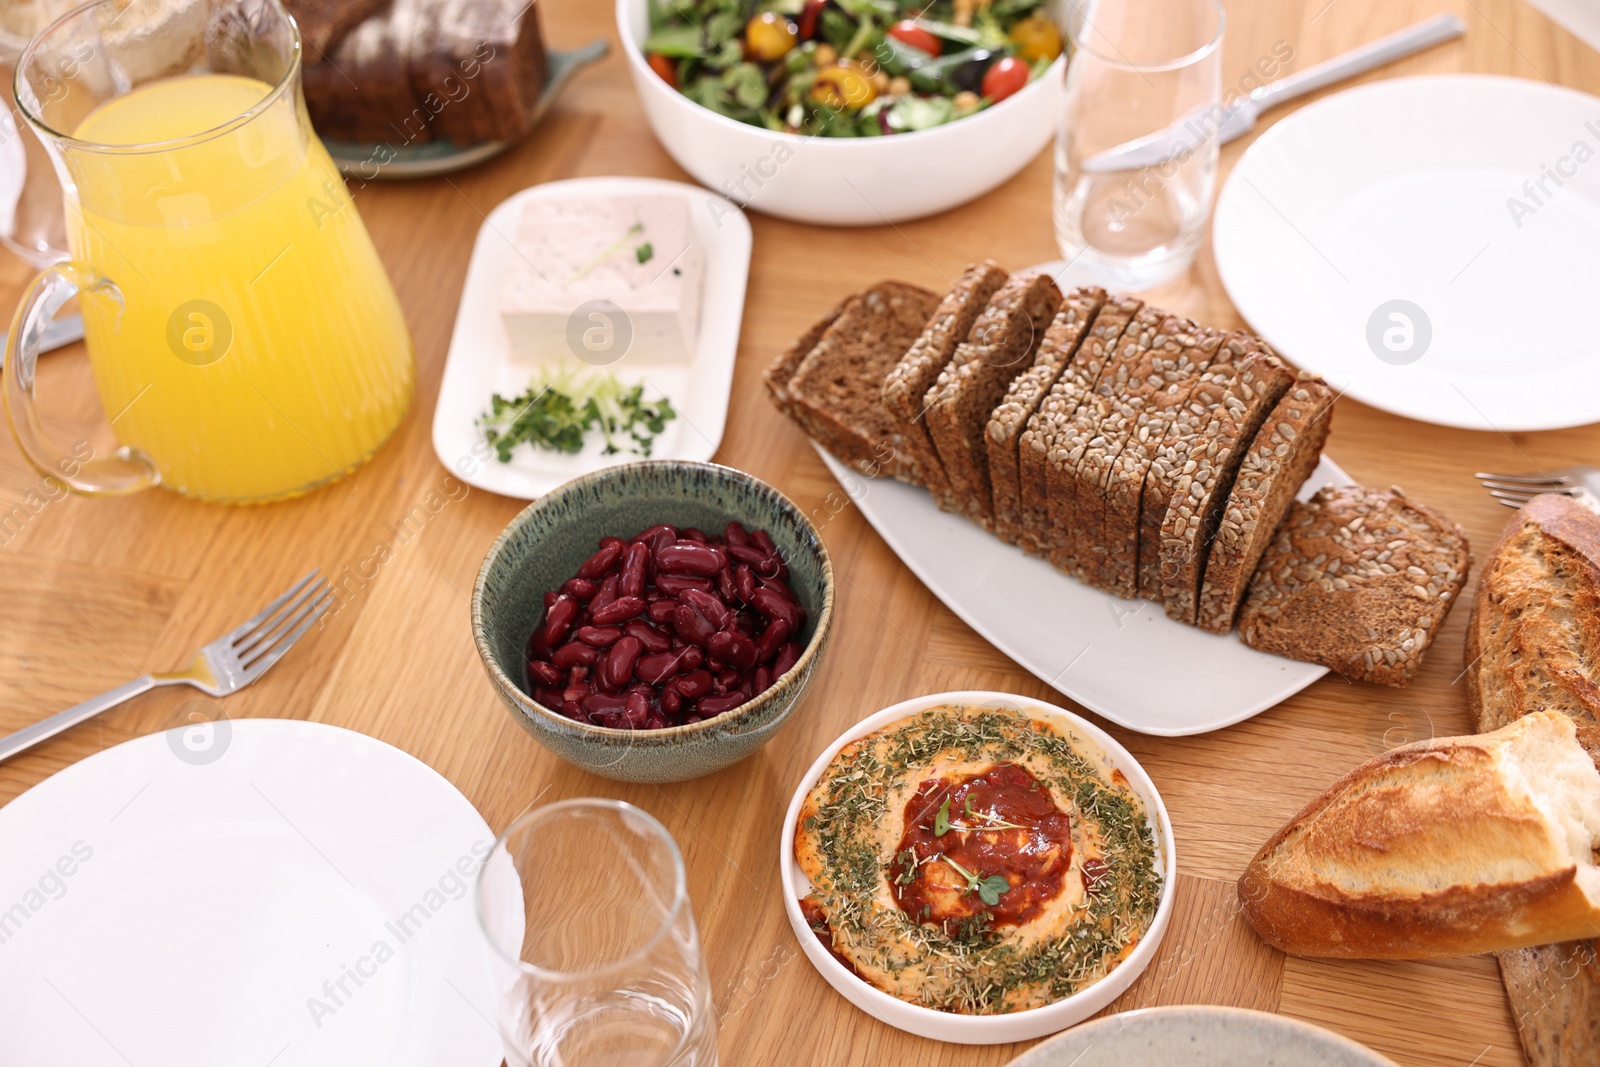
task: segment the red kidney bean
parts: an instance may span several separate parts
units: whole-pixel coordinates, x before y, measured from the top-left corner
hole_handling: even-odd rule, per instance
[[[655,583],[658,589],[674,597],[680,596],[688,590],[695,589],[710,594],[714,587],[712,581],[706,578],[699,578],[668,574],[658,574]]]
[[[549,660],[552,649],[542,640],[542,625],[530,635],[526,649],[526,659],[531,660]]]
[[[681,650],[682,670],[693,671],[703,666],[706,658],[702,650],[696,646],[690,645]]]
[[[630,728],[637,729],[645,728],[650,714],[650,706],[649,699],[641,693],[635,692],[629,694],[626,699],[626,712],[627,724]]]
[[[723,538],[729,545],[746,546],[750,544],[750,535],[742,525],[736,521],[730,521],[725,528]]]
[[[563,702],[580,702],[592,692],[592,687],[585,682],[583,683],[569,683],[563,691]]]
[[[707,536],[702,530],[692,527],[682,529],[679,535],[681,540],[689,540],[705,544],[708,540]]]
[[[741,563],[733,568],[733,578],[735,593],[738,599],[746,604],[750,603],[756,588],[756,581],[754,573],[748,564]]]
[[[662,711],[668,715],[677,715],[682,708],[684,699],[680,694],[675,685],[670,684],[662,691],[661,700]]]
[[[799,599],[787,582],[780,578],[762,576],[759,580],[759,586],[771,589],[797,605],[801,604]]]
[[[757,695],[764,692],[771,686],[773,678],[770,668],[765,665],[757,666],[753,673],[754,685],[754,690]]]
[[[757,647],[748,637],[736,631],[722,630],[708,639],[707,652],[725,661],[740,672],[750,671],[757,663]]]
[[[751,538],[757,547],[769,555],[775,557],[779,555],[777,547],[766,530],[759,528],[751,532]]]
[[[619,591],[622,596],[642,596],[645,590],[646,570],[651,554],[649,546],[641,543],[630,544],[626,551],[620,577]]]
[[[554,605],[557,600],[559,595],[557,591],[547,591],[543,596],[543,601],[544,607],[547,611]]]
[[[704,544],[681,540],[671,545],[665,546],[654,554],[657,567],[662,574],[676,574],[712,578],[722,567],[723,561],[716,552]]]
[[[727,667],[726,662],[715,656],[709,656],[706,661],[706,665],[714,675],[720,675]]]
[[[561,586],[561,592],[582,602],[586,602],[593,598],[598,589],[598,583],[587,579],[574,578],[569,580]]]
[[[673,625],[676,632],[685,642],[703,647],[711,635],[716,632],[716,628],[687,602],[680,602],[674,613]]]
[[[614,568],[623,555],[624,545],[619,539],[602,539],[602,547],[584,562],[579,568],[576,576],[581,579],[595,580],[604,577]]]
[[[790,641],[782,646],[772,666],[774,676],[779,677],[788,672],[797,662],[802,650],[801,645],[795,641]]]
[[[732,559],[750,566],[758,568],[763,565],[767,564],[770,558],[767,554],[759,549],[749,545],[742,545],[729,544],[725,550]]]
[[[673,690],[686,700],[696,700],[711,693],[714,681],[710,672],[703,669],[689,671],[679,676],[673,683]]]
[[[548,610],[540,631],[540,639],[548,647],[552,648],[561,643],[570,629],[579,612],[580,605],[574,598],[560,595]]]
[[[635,667],[642,651],[642,644],[637,638],[630,636],[623,636],[612,646],[602,659],[598,671],[601,680],[613,689],[619,689],[627,685],[633,678]]]
[[[677,605],[676,600],[664,599],[649,603],[647,610],[647,615],[652,622],[659,624],[670,623]]]
[[[680,668],[680,657],[671,651],[641,655],[635,663],[634,674],[640,681],[652,685],[661,685],[674,676]]]
[[[729,624],[730,616],[727,606],[712,593],[691,589],[684,592],[680,597],[680,602],[691,606],[717,629],[723,629]]]
[[[753,606],[769,619],[781,619],[789,625],[792,633],[798,631],[804,614],[800,606],[775,590],[765,586],[757,587],[752,599]]]
[[[613,645],[623,635],[623,631],[620,627],[612,626],[591,626],[580,627],[573,633],[573,637],[577,640],[597,648],[604,648]]]
[[[736,688],[740,680],[740,672],[732,667],[728,667],[718,674],[715,679],[715,684],[725,691]]]
[[[725,566],[717,575],[715,581],[717,593],[725,603],[733,603],[737,601],[737,592],[732,571],[730,567]]]
[[[709,718],[734,709],[745,703],[749,698],[741,692],[732,692],[725,695],[715,695],[705,697],[696,702],[695,710],[700,716]]]
[[[583,721],[584,718],[580,702],[573,700],[566,700],[560,706],[561,713],[572,720]]]
[[[647,605],[641,596],[621,596],[614,601],[600,608],[592,609],[590,614],[594,624],[605,625],[622,622],[645,613]]]
[[[526,664],[530,677],[542,682],[547,686],[559,686],[564,676],[562,670],[552,662],[536,660],[531,660]]]
[[[616,600],[618,596],[619,576],[611,575],[604,579],[594,597],[588,604],[588,608],[591,614],[595,611],[608,605]]]
[[[632,542],[652,544],[654,540],[664,532],[673,540],[677,540],[677,531],[675,527],[669,524],[656,524],[640,532],[633,537]]]
[[[615,714],[626,710],[627,699],[620,695],[597,693],[591,693],[580,701],[583,711],[592,716],[610,713]]]
[[[552,663],[563,670],[577,666],[591,666],[598,662],[601,654],[597,648],[575,640],[559,647],[552,655]]]
[[[641,619],[634,619],[624,625],[624,631],[639,640],[647,652],[654,653],[668,652],[672,646],[670,637]]]
[[[556,686],[542,686],[534,688],[533,695],[535,701],[544,706],[556,710],[562,709],[564,702],[564,695],[562,689]]]
[[[666,718],[660,712],[652,711],[647,716],[644,726],[645,729],[665,729],[669,724]]]
[[[790,625],[782,619],[773,619],[762,632],[756,644],[758,662],[765,664],[773,659],[781,646],[788,638],[792,631]]]

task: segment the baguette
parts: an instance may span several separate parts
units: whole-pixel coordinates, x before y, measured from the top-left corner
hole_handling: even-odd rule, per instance
[[[1268,943],[1295,956],[1414,959],[1476,954],[1600,935],[1600,872],[1592,854],[1600,835],[1600,773],[1577,740],[1572,721],[1557,712],[1535,712],[1491,734],[1437,739],[1398,747],[1360,766],[1330,787],[1268,841],[1242,875],[1238,887],[1245,916]]]

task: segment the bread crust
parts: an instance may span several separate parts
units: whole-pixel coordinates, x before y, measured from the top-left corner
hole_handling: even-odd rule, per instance
[[[1584,940],[1518,949],[1496,954],[1521,1042],[1531,1067],[1589,1067],[1600,1062],[1600,941]]]

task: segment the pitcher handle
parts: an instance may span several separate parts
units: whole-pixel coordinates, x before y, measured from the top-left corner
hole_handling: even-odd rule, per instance
[[[110,457],[81,459],[80,449],[65,453],[46,436],[35,404],[35,372],[43,335],[61,306],[73,297],[114,300],[120,308],[124,297],[114,284],[81,264],[66,262],[45,268],[28,287],[15,314],[6,343],[0,393],[9,426],[26,460],[43,476],[57,480],[73,491],[90,496],[116,496],[129,494],[158,485],[161,477],[153,460],[139,448],[120,446]]]

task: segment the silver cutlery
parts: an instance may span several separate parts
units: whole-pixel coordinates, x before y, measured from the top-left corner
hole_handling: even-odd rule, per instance
[[[1519,508],[1538,495],[1554,493],[1568,496],[1593,511],[1600,512],[1600,469],[1587,466],[1573,466],[1547,472],[1515,473],[1478,472],[1475,476],[1496,500],[1511,508]]]
[[[1261,112],[1322,88],[1463,35],[1466,27],[1457,15],[1442,14],[1256,89],[1228,108],[1205,108],[1192,112],[1163,129],[1089,157],[1081,166],[1082,171],[1093,173],[1134,170],[1157,165],[1198,148],[1214,131],[1220,146],[1252,130]]]
[[[29,727],[0,738],[0,762],[7,759],[59,733],[157,686],[189,685],[217,698],[229,695],[257,680],[283,657],[330,607],[334,598],[329,584],[315,568],[249,620],[201,648],[187,670],[144,676],[49,717]]]

